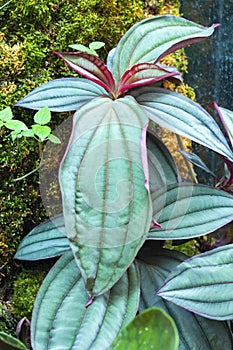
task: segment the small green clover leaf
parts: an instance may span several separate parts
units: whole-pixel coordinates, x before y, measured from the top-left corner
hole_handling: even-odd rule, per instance
[[[21,138],[22,136],[22,132],[20,131],[12,131],[10,134],[13,142],[14,141],[17,139]]]
[[[13,114],[10,107],[6,107],[4,110],[0,111],[0,127],[3,126],[4,123],[12,119],[13,118]]]
[[[22,136],[27,137],[34,137],[34,133],[32,129],[26,129],[28,130],[23,130],[21,133]]]
[[[104,42],[96,41],[89,44],[89,47],[87,47],[81,44],[73,44],[68,46],[77,51],[86,52],[90,54],[92,54],[98,56],[97,52],[95,51],[103,47],[105,44]]]
[[[46,106],[41,109],[34,115],[34,119],[35,123],[42,125],[48,124],[50,122],[51,118],[51,113],[48,107]]]
[[[13,141],[14,141],[23,137],[32,137],[36,139],[39,143],[40,155],[42,158],[42,148],[41,143],[48,140],[55,144],[60,144],[60,139],[51,133],[51,128],[47,125],[51,119],[51,113],[48,107],[46,106],[37,112],[34,116],[34,120],[35,124],[28,128],[26,124],[19,120],[13,119],[13,115],[12,111],[10,107],[5,108],[4,110],[0,111],[0,128],[5,127],[10,130],[11,130],[10,135]],[[33,173],[38,170],[40,166],[35,169],[29,173],[19,178],[15,179],[15,181],[20,180]]]
[[[37,136],[41,142],[45,141],[51,133],[51,128],[47,126],[43,125],[39,125],[35,124],[37,125],[32,125],[32,131],[34,132],[35,136]]]
[[[52,134],[51,133],[48,137],[48,141],[49,139],[52,143],[56,144],[60,144],[61,143],[60,139],[56,136]]]
[[[24,123],[21,121],[12,119],[10,120],[5,123],[5,127],[9,129],[14,131],[18,131],[27,130],[28,128],[25,123]]]
[[[89,44],[90,51],[91,50],[97,50],[103,47],[105,44],[104,42],[96,41]]]
[[[0,128],[4,126],[5,127],[12,131],[11,132],[10,134],[13,141],[17,138],[21,138],[23,135],[22,136],[22,131],[26,131],[29,129],[28,128],[24,122],[14,119],[13,120],[13,115],[12,111],[10,107],[6,107],[4,110],[0,111]]]

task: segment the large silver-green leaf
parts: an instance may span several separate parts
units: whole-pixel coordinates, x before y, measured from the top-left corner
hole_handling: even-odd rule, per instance
[[[233,319],[233,245],[231,244],[216,249],[199,255],[189,259],[176,267],[168,276],[158,294],[165,299],[207,318],[219,320],[229,320]]]
[[[207,234],[212,232],[230,222],[233,220],[233,196],[224,191],[197,184],[180,183],[166,187],[167,189],[153,193],[152,197],[154,213],[153,212],[153,217],[162,227],[162,229],[154,229],[149,232],[148,236],[150,238],[162,240],[171,239],[187,239]]]
[[[51,111],[60,112],[70,111],[74,111],[81,107],[81,106],[94,98],[103,94],[106,94],[106,90],[100,86],[89,80],[81,78],[62,78],[60,79],[56,79],[47,83],[43,84],[28,94],[22,99],[16,103],[16,106],[28,108],[38,110],[46,106],[48,106]]]
[[[134,65],[141,62],[156,62],[162,57],[180,48],[202,40],[211,35],[214,30],[214,26],[207,28],[187,20],[183,18],[169,15],[162,15],[148,18],[132,26],[121,39],[115,50],[114,54],[112,70],[115,78],[118,82],[125,71]]]
[[[179,350],[227,350],[232,348],[232,337],[226,322],[211,320],[204,318],[186,310],[156,295],[156,291],[159,289],[170,272],[176,268],[176,266],[185,261],[188,257],[179,252],[159,248],[154,242],[149,241],[143,249],[141,250],[137,260],[139,266],[140,276],[140,288],[141,290],[139,312],[151,307],[160,307],[170,314],[174,320],[179,333]]]
[[[69,242],[65,233],[65,229],[63,215],[61,214],[35,227],[21,242],[18,248],[14,258],[21,260],[37,260],[50,258],[61,255],[70,249]]]
[[[116,282],[131,263],[146,237],[152,218],[152,205],[149,193],[149,182],[146,145],[146,138],[147,120],[141,108],[131,96],[114,101],[110,98],[100,97],[82,107],[74,116],[74,124],[71,139],[60,170],[60,182],[63,200],[63,208],[66,231],[76,258],[79,267],[86,283],[87,288],[91,295],[98,295],[109,289]]]
[[[138,305],[139,295],[139,283],[137,270],[134,265],[131,266],[113,288],[104,294],[98,297],[88,306],[89,297],[86,291],[84,283],[73,256],[71,252],[67,252],[58,261],[51,270],[44,281],[39,291],[35,304],[32,317],[32,342],[33,350],[52,350],[56,349],[63,350],[107,350],[119,332],[121,328],[125,326],[135,317]]]
[[[184,96],[175,92],[161,88],[151,87],[144,87],[133,90],[129,93],[134,96],[140,105],[142,105],[145,109],[149,118],[164,127],[178,134],[186,137],[209,148],[233,161],[233,153],[220,129],[215,121],[210,114],[198,104]]]
[[[149,170],[149,185],[151,194],[159,190],[164,189],[169,185],[176,183],[180,181],[180,175],[178,169],[174,160],[172,156],[166,147],[163,142],[162,142],[154,135],[152,131],[148,130],[147,135],[147,147]]]
[[[165,312],[160,308],[151,308],[146,310],[145,310],[135,317],[133,321],[120,332],[110,350],[124,350],[128,349],[133,350],[149,350],[177,350],[178,348],[179,338],[176,326],[172,318]]]

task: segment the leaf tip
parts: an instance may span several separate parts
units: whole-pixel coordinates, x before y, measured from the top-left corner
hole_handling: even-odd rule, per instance
[[[85,304],[85,308],[88,308],[93,302],[94,301],[93,298],[90,298],[86,305]]]
[[[150,230],[158,228],[162,229],[162,226],[154,219],[152,219],[151,226],[150,225]]]

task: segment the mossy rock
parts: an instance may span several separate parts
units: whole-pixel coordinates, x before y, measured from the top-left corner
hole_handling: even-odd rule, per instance
[[[44,279],[46,274],[46,271],[42,269],[23,269],[14,282],[13,289],[13,295],[11,300],[12,308],[12,314],[19,319],[26,317],[27,319],[31,319],[31,315],[35,299],[40,286]]]

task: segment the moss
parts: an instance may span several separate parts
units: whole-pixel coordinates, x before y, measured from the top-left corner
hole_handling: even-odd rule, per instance
[[[26,318],[31,319],[31,314],[37,293],[43,280],[45,276],[45,271],[41,270],[28,270],[24,269],[19,275],[15,281],[13,288],[12,307],[12,313],[19,318],[28,317]]]
[[[0,12],[1,29],[0,38],[0,55],[1,59],[0,88],[5,84],[9,85],[9,80],[17,86],[18,95],[11,95],[11,105],[30,91],[35,87],[53,78],[72,74],[68,67],[59,59],[53,53],[54,50],[68,50],[68,45],[74,43],[81,43],[86,45],[95,40],[99,40],[106,43],[105,51],[102,52],[102,59],[106,57],[107,51],[116,45],[119,39],[132,24],[141,20],[144,16],[143,8],[145,3],[140,0],[136,0],[129,2],[126,0],[116,1],[118,0],[103,1],[97,0],[73,1],[53,1],[49,2],[45,0],[25,2],[24,0],[13,1]],[[0,96],[0,110],[6,106],[5,96]],[[25,84],[28,79],[31,83]]]
[[[180,16],[179,7],[180,9],[180,4],[178,0],[171,0],[169,1],[164,1],[164,2],[163,6],[159,9],[158,14],[169,14],[177,16]]]
[[[189,256],[193,256],[197,254],[199,254],[198,244],[196,240],[194,239],[192,240],[191,240],[179,245],[173,245],[173,242],[171,241],[166,241],[164,248],[166,248],[172,250],[177,250]]]
[[[12,316],[8,310],[8,308],[6,304],[2,302],[0,302],[0,332],[4,332],[13,335],[11,336],[15,336],[16,321]]]
[[[36,147],[36,143],[32,140],[29,142],[23,141],[18,144],[11,141],[6,132],[7,131],[1,130],[0,135],[1,152],[0,157],[1,180],[0,189],[0,205],[1,209],[0,216],[0,266],[4,266],[1,271],[0,281],[3,285],[7,284],[6,293],[10,287],[11,276],[17,268],[17,264],[12,259],[23,236],[27,233],[40,222],[46,219],[47,215],[43,207],[40,197],[38,181],[38,174],[35,174],[21,181],[13,181],[18,177],[32,170],[38,162],[39,157]]]
[[[179,12],[180,4],[178,0],[145,0],[145,5],[147,13],[152,14],[171,14],[179,16],[180,14]]]

